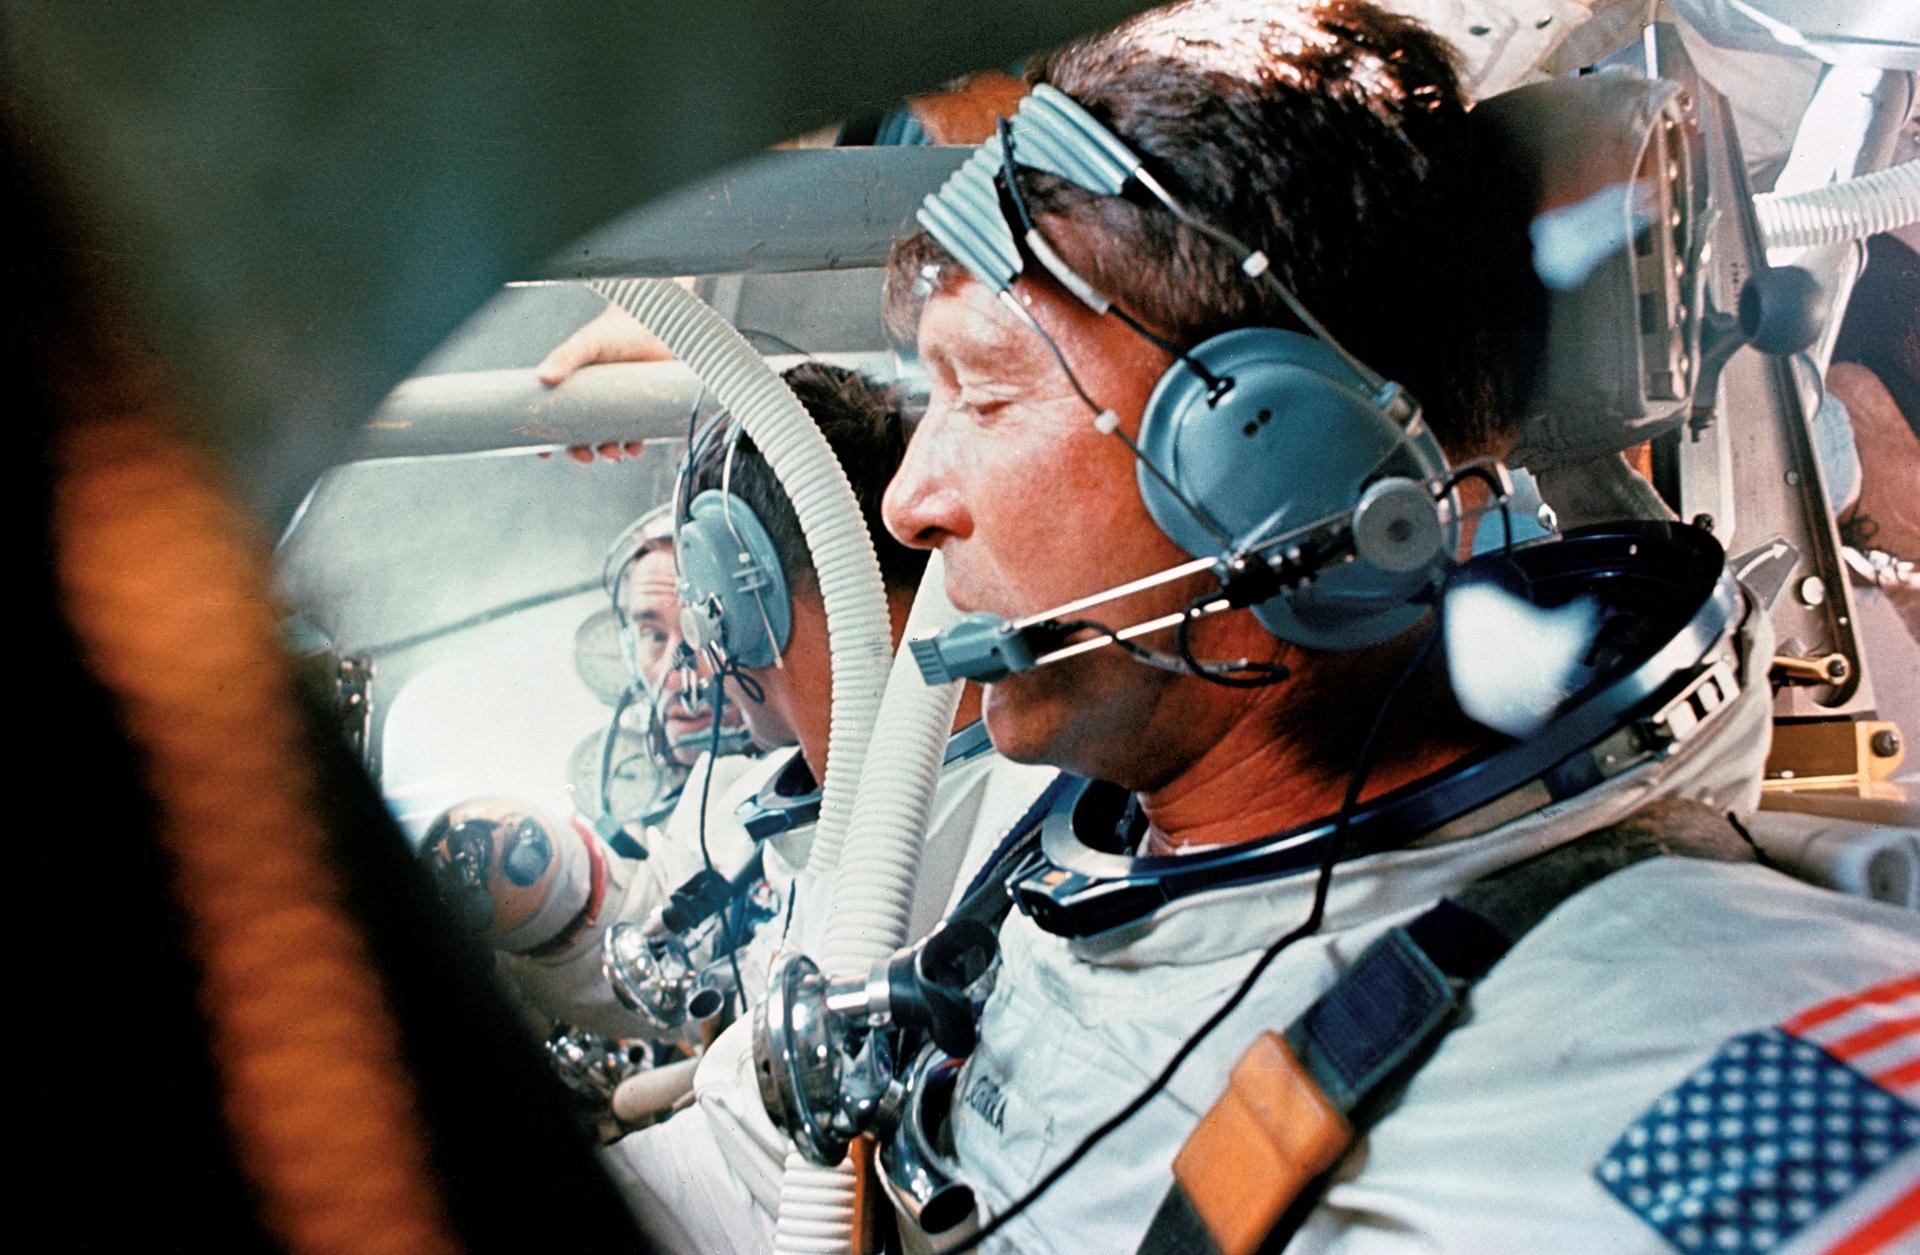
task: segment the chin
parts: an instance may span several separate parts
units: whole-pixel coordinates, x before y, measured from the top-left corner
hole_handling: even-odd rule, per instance
[[[1176,679],[1121,658],[1085,659],[1013,677],[986,688],[982,714],[996,751],[1011,761],[1052,765],[1078,775],[1136,789],[1153,788],[1179,768],[1166,749],[1157,748],[1168,729],[1154,725],[1165,717],[1162,706],[1167,681]]]
[[[1003,758],[1020,763],[1050,764],[1078,771],[1074,765],[1061,761],[1062,722],[1071,719],[1074,711],[1058,694],[1047,694],[1044,682],[1036,684],[1036,677],[1022,676],[986,686],[981,713],[994,748]]]

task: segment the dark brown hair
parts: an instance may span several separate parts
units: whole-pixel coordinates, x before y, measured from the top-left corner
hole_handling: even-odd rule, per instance
[[[1443,445],[1456,458],[1502,447],[1510,381],[1511,320],[1534,290],[1516,218],[1482,204],[1485,181],[1471,149],[1450,50],[1414,22],[1352,0],[1196,0],[1145,14],[1040,58],[1028,77],[1064,90],[1130,145],[1188,209],[1267,252],[1278,274],[1351,351],[1418,397]],[[1247,281],[1226,248],[1180,225],[1162,207],[1095,195],[1044,173],[1021,169],[1020,186],[1048,238],[1071,265],[1141,321],[1185,347],[1237,326],[1299,327],[1268,287]],[[964,277],[942,248],[923,231],[896,242],[888,267],[888,319],[896,334],[909,334],[928,291]]]
[[[881,518],[881,500],[906,448],[908,431],[892,390],[859,372],[822,363],[802,362],[781,375],[816,423],[846,472],[874,543],[885,587],[892,592],[916,590],[929,555],[900,544],[886,530]],[[755,511],[778,552],[790,588],[817,589],[818,584],[807,545],[791,502],[750,437],[742,435],[733,456],[731,491]],[[691,494],[722,487],[728,442],[724,437],[710,442],[691,478]]]

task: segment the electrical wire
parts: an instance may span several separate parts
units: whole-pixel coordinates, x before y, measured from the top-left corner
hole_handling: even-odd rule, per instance
[[[1019,223],[1014,240],[1024,259],[1030,257],[1071,291],[1077,286],[1099,299],[1107,312],[1160,349],[1173,355],[1206,383],[1210,404],[1232,388],[1232,379],[1216,377],[1183,348],[1159,336],[1068,269],[1064,275],[1036,255],[1027,237],[1045,241],[1028,209],[1017,178],[1013,132],[1004,117],[997,124],[1002,147],[1002,168],[998,179],[1003,219],[1010,207]],[[1110,413],[1090,396],[1055,340],[1013,294],[1009,286],[998,294],[1019,320],[1042,339],[1078,397],[1096,417],[1098,429],[1119,439],[1140,465],[1159,482],[1179,505],[1226,551],[1233,549],[1232,539],[1211,515],[1192,499],[1120,429]]]
[[[1261,687],[1287,678],[1291,673],[1284,665],[1244,659],[1232,661],[1195,659],[1186,644],[1185,631],[1196,610],[1218,594],[1203,592],[1190,601],[1182,618],[1175,626],[1179,654],[1169,654],[1121,637],[1104,623],[1090,619],[1059,620],[1053,626],[1061,632],[1090,631],[1107,638],[1110,643],[1143,664],[1178,674],[1192,675],[1231,687]],[[1238,680],[1230,678],[1232,673],[1242,671],[1261,673],[1258,679]]]
[[[1267,948],[1228,998],[1187,1038],[1151,1082],[1113,1116],[1092,1131],[1025,1194],[967,1238],[943,1249],[950,1255],[973,1250],[1029,1208],[1098,1145],[1127,1122],[1164,1089],[1178,1069],[1220,1024],[1240,1005],[1273,961],[1294,943],[1315,933],[1323,922],[1333,868],[1340,859],[1351,818],[1371,768],[1386,719],[1408,686],[1425,666],[1439,639],[1438,627],[1430,629],[1407,666],[1386,693],[1359,750],[1317,872],[1311,906],[1306,919]]]
[[[1291,670],[1283,664],[1242,659],[1230,664],[1197,660],[1191,650],[1189,627],[1196,617],[1196,610],[1210,598],[1211,594],[1200,594],[1189,602],[1185,612],[1175,627],[1175,644],[1179,660],[1197,677],[1220,686],[1234,688],[1261,688],[1282,682],[1291,676]],[[1238,677],[1235,672],[1247,672]]]
[[[1181,345],[1153,331],[1105,294],[1095,292],[1111,314],[1136,334],[1184,364],[1206,384],[1210,398],[1218,399],[1233,387],[1233,379],[1216,377]],[[1001,118],[997,126],[1002,148],[1001,184],[1007,201],[1022,229],[1016,237],[1016,247],[1031,254],[1027,236],[1046,239],[1031,214],[1018,181],[1013,132],[1007,118]],[[1054,268],[1045,259],[1035,256],[1031,258],[1050,273]],[[1075,278],[1090,291],[1095,290],[1076,274]]]
[[[698,845],[705,869],[711,876],[719,876],[711,856],[707,832],[707,817],[714,769],[721,742],[721,726],[725,710],[724,680],[730,672],[739,678],[737,664],[730,661],[713,675],[710,686],[712,691],[708,704],[712,712],[709,751],[701,788],[697,824]],[[739,941],[727,910],[722,910],[715,944],[724,945],[734,980],[734,990],[728,1000],[730,1005],[736,997],[742,1012],[746,1006],[746,993],[737,953]]]
[[[1442,486],[1441,495],[1450,494],[1464,479],[1473,478],[1483,481],[1490,489],[1503,523],[1503,553],[1510,555],[1515,541],[1515,532],[1510,508],[1508,487],[1494,471],[1490,462],[1482,460],[1463,464],[1456,468]]]
[[[611,798],[611,784],[615,770],[612,760],[623,718],[641,690],[639,685],[630,685],[622,691],[616,702],[606,733],[603,738],[600,758],[599,793],[602,814],[617,823]]]

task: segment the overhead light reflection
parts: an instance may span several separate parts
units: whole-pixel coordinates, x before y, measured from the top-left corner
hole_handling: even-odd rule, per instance
[[[1450,679],[1461,710],[1478,723],[1514,738],[1525,738],[1542,728],[1566,701],[1590,680],[1593,670],[1585,663],[1601,619],[1596,601],[1587,596],[1552,610],[1537,606],[1490,579],[1455,583],[1443,599],[1442,622]]]

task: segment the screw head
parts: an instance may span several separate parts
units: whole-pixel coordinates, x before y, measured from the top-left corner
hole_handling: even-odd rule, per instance
[[[1901,746],[1901,739],[1896,729],[1886,728],[1874,733],[1870,740],[1870,749],[1878,757],[1891,758],[1899,753]]]

